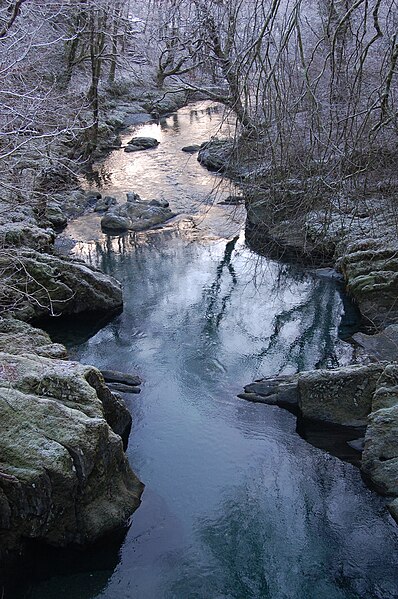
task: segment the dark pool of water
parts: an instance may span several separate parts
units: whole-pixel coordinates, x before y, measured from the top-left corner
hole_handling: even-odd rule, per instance
[[[95,334],[78,337],[70,327],[66,336],[73,358],[100,367],[140,373],[144,381],[141,395],[125,396],[135,420],[127,455],[133,468],[145,485],[142,504],[132,518],[131,528],[118,540],[83,554],[70,552],[36,557],[30,584],[19,595],[31,599],[369,599],[398,597],[397,582],[398,534],[381,498],[364,486],[358,469],[305,442],[296,431],[296,417],[280,408],[248,403],[236,397],[244,385],[257,377],[343,363],[350,358],[350,348],[336,335],[345,306],[334,281],[319,278],[296,267],[258,258],[245,247],[243,237],[199,236],[195,224],[190,227],[171,227],[163,232],[113,239],[101,237],[78,244],[75,251],[114,275],[124,286],[125,310]]]

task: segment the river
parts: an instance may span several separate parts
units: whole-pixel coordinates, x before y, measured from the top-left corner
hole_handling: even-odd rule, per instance
[[[144,381],[141,394],[124,396],[135,420],[127,453],[132,466],[146,487],[127,534],[85,553],[49,552],[37,558],[21,596],[31,599],[388,599],[397,597],[398,528],[386,511],[384,500],[364,486],[358,468],[305,442],[296,431],[296,416],[276,407],[248,403],[236,397],[244,385],[257,377],[343,363],[350,358],[351,348],[337,336],[345,306],[335,282],[294,266],[260,258],[244,247],[243,209],[216,204],[232,190],[180,149],[185,145],[205,141],[220,128],[221,109],[204,103],[184,108],[161,122],[139,126],[139,134],[156,136],[161,143],[156,150],[133,154],[115,151],[98,166],[98,180],[103,186],[102,191],[122,199],[126,191],[137,191],[144,199],[167,198],[173,210],[184,213],[161,230],[110,238],[100,232],[98,215],[90,215],[70,224],[63,237],[75,253],[119,279],[124,286],[125,310],[97,332],[87,327],[58,331],[74,359],[100,367],[140,373]]]

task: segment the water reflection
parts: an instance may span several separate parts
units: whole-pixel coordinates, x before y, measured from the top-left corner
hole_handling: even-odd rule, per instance
[[[173,211],[194,213],[198,211],[201,205],[212,197],[212,203],[235,192],[234,185],[206,171],[196,160],[196,155],[189,155],[181,151],[183,146],[201,143],[216,135],[224,137],[233,134],[233,123],[223,118],[222,107],[208,102],[195,104],[195,108],[187,107],[168,117],[156,122],[145,123],[130,130],[121,137],[124,146],[133,135],[154,137],[161,143],[157,148],[149,151],[126,154],[121,150],[112,152],[110,156],[94,165],[92,171],[87,174],[85,185],[94,190],[100,190],[108,195],[112,195],[124,202],[126,192],[135,191],[144,199],[168,199]],[[218,180],[217,190],[214,190],[214,184]]]
[[[390,599],[398,597],[396,585],[397,531],[385,511],[383,500],[365,488],[356,469],[307,444],[296,432],[296,418],[277,408],[238,401],[236,395],[246,383],[256,377],[296,371],[347,359],[347,346],[338,339],[338,325],[345,308],[335,282],[317,278],[294,266],[255,258],[237,235],[240,220],[231,212],[228,232],[222,240],[219,208],[201,212],[209,179],[200,194],[202,170],[192,178],[187,159],[178,148],[203,140],[203,119],[212,117],[217,124],[218,114],[190,110],[179,114],[179,138],[173,130],[173,118],[165,129],[151,123],[140,133],[162,135],[160,148],[135,159],[124,169],[125,156],[117,152],[106,165],[112,173],[112,184],[120,192],[143,185],[144,198],[153,193],[168,193],[178,207],[188,203],[191,217],[160,231],[120,237],[91,236],[75,246],[75,253],[117,277],[124,287],[125,311],[89,339],[72,347],[72,355],[84,363],[129,372],[138,371],[145,381],[140,396],[129,399],[134,418],[133,433],[128,450],[129,460],[146,487],[141,507],[136,511],[113,573],[105,588],[96,586],[91,599],[265,599]],[[58,599],[56,577],[51,584],[37,584],[32,598]],[[76,571],[71,569],[64,581],[72,580],[70,599],[81,599],[73,583]],[[176,171],[169,172],[171,156],[176,159]],[[94,567],[84,584],[97,575]],[[138,178],[129,180],[128,173],[134,172]],[[201,209],[195,212],[199,196]],[[168,155],[162,153],[169,142]]]

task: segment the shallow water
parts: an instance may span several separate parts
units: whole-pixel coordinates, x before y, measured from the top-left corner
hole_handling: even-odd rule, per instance
[[[118,278],[124,286],[125,311],[89,339],[76,337],[77,331],[60,331],[75,359],[101,367],[139,373],[145,381],[140,396],[125,396],[135,421],[128,451],[131,466],[146,485],[141,506],[136,512],[124,540],[92,551],[90,556],[52,556],[51,570],[36,568],[36,578],[23,595],[30,598],[111,599],[353,599],[398,597],[396,566],[398,554],[397,527],[387,513],[382,499],[365,487],[356,468],[306,443],[297,433],[295,416],[278,408],[244,402],[235,396],[255,377],[337,364],[350,356],[349,346],[338,339],[338,327],[345,307],[334,282],[277,262],[260,260],[246,248],[240,230],[241,215],[225,207],[208,212],[182,203],[189,193],[209,195],[213,179],[204,171],[208,184],[197,187],[195,177],[181,175],[194,190],[185,187],[175,202],[197,220],[182,219],[161,231],[110,239],[97,232],[76,244],[74,251]],[[186,109],[167,128],[168,152],[194,140],[197,130],[189,131],[190,107]],[[155,161],[157,184],[169,200],[170,162],[165,159],[164,182],[155,151],[138,157],[149,170]],[[118,152],[111,155],[113,193],[120,192],[125,184],[117,166]],[[78,222],[69,232],[76,239],[82,231]]]

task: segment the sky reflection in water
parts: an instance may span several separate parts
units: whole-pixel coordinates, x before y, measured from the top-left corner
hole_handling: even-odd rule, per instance
[[[307,444],[297,435],[295,417],[277,408],[247,403],[236,398],[243,385],[262,375],[293,372],[322,365],[334,365],[350,353],[347,345],[337,339],[337,329],[344,306],[334,283],[305,273],[301,269],[254,257],[231,229],[229,239],[217,239],[216,228],[210,236],[191,224],[148,234],[111,240],[99,234],[95,241],[78,243],[75,251],[118,278],[124,286],[125,310],[95,336],[71,348],[75,358],[97,366],[139,372],[145,380],[141,396],[126,396],[135,420],[128,453],[132,466],[146,486],[142,505],[133,517],[133,524],[121,548],[117,566],[112,565],[107,583],[93,569],[55,577],[34,587],[30,598],[173,599],[354,599],[398,597],[396,567],[398,552],[397,528],[385,511],[383,500],[365,488],[357,469]],[[201,117],[185,109],[177,119],[170,118],[164,131],[165,171],[157,170],[155,186],[170,198],[170,152],[198,140],[188,121]],[[133,168],[146,192],[152,158],[146,153]],[[116,173],[120,153],[113,154],[109,162],[115,188],[121,189],[131,169]],[[200,195],[197,184],[187,174],[187,185],[195,185],[191,196]],[[175,196],[176,203],[184,204],[187,188]],[[132,188],[141,193],[138,179]]]

